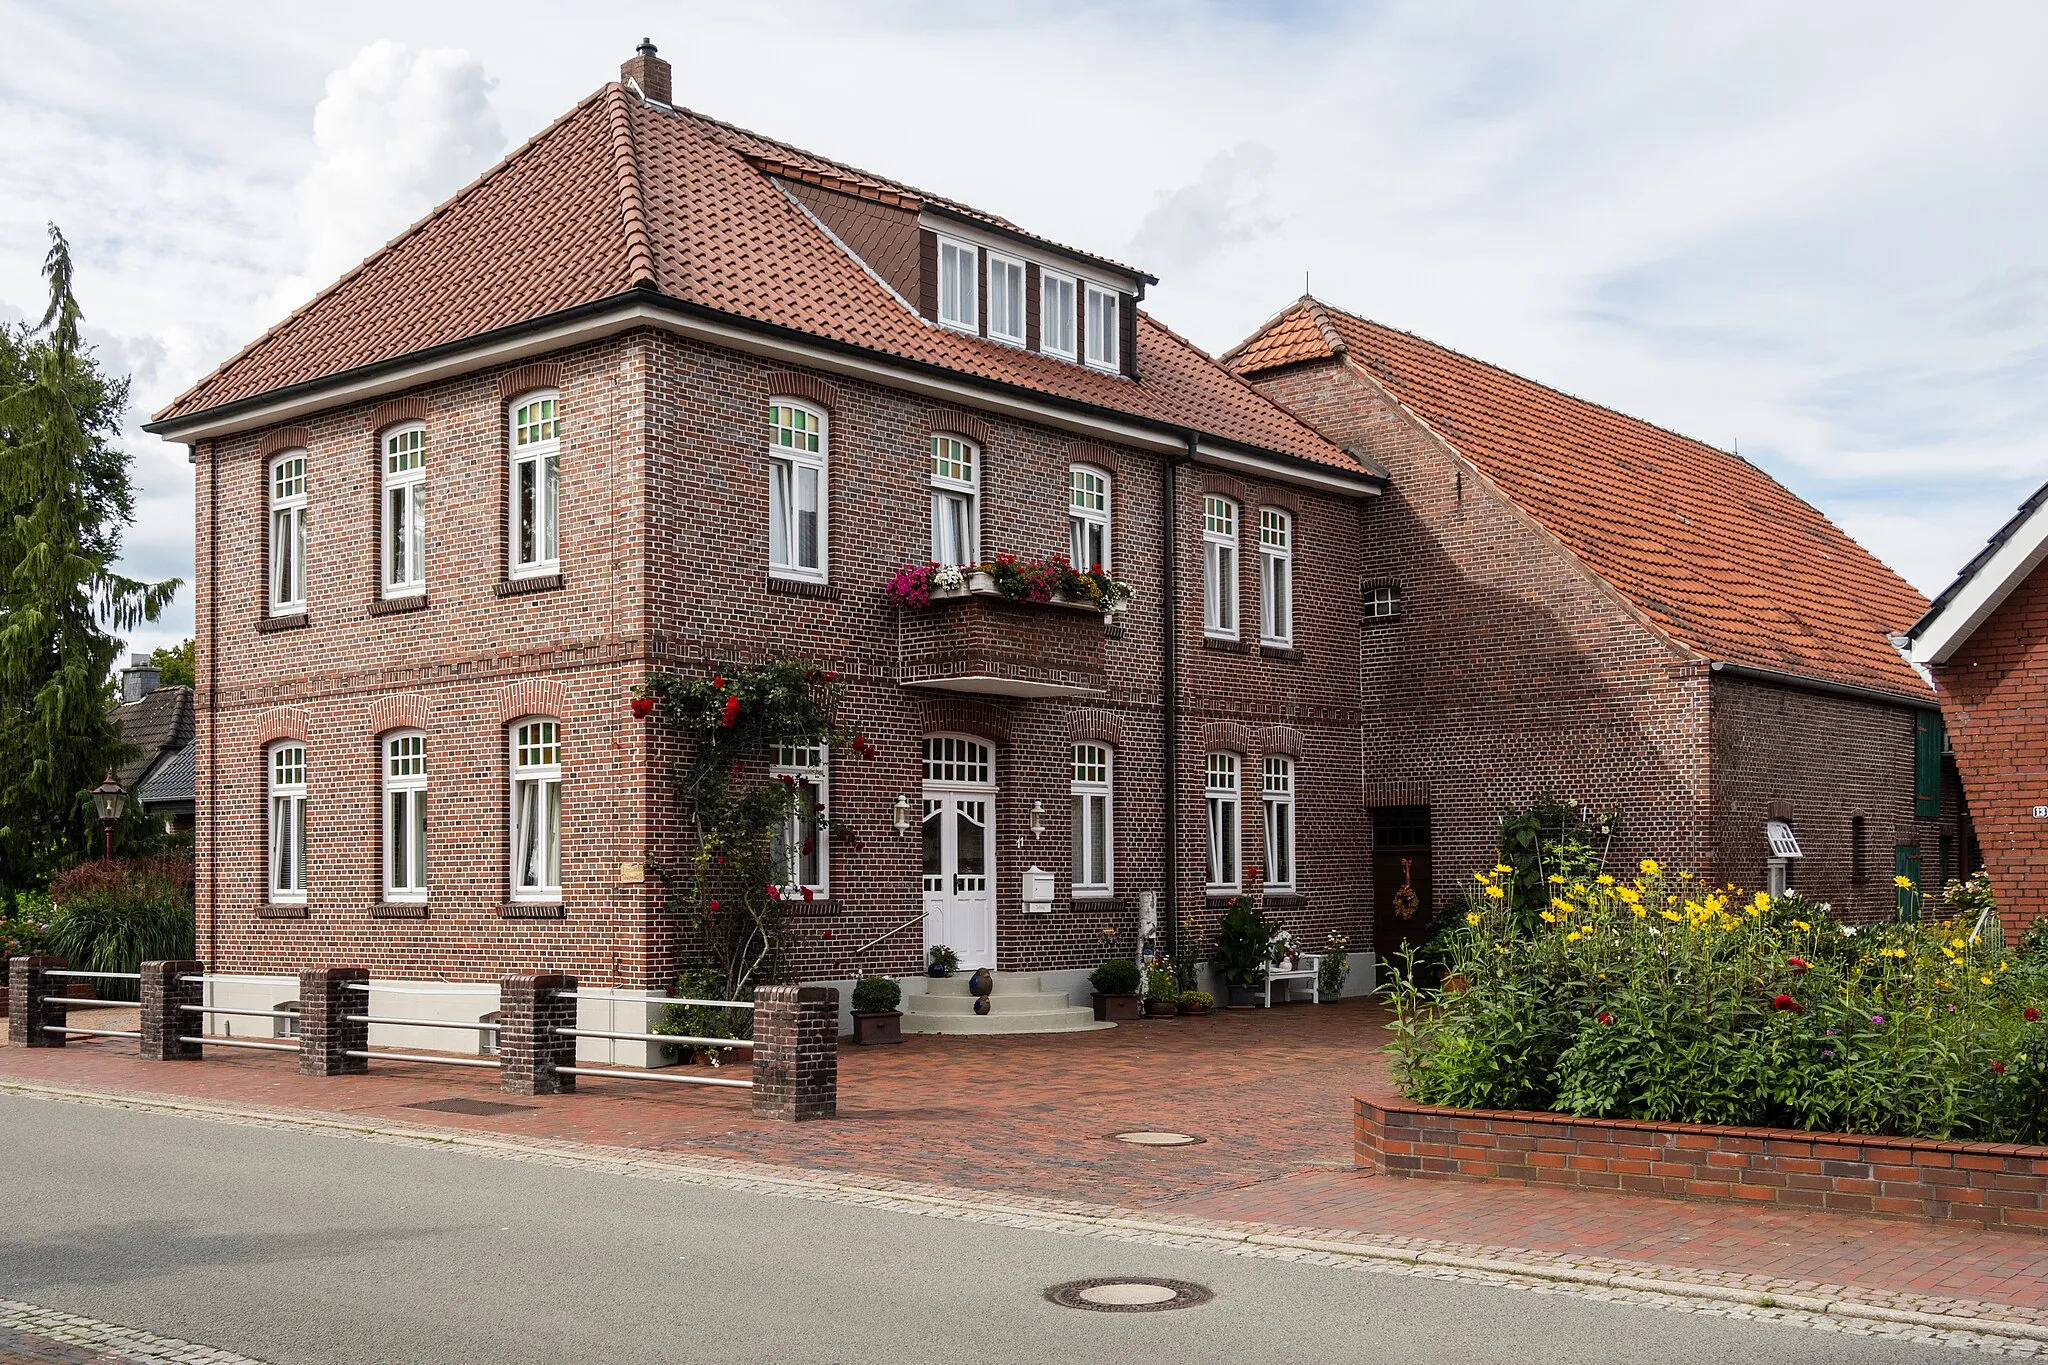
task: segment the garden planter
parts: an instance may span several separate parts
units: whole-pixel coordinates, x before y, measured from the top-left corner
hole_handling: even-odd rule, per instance
[[[1182,1007],[1181,1013],[1191,1017],[1200,1017],[1210,1015],[1214,1006],[1204,1005]]]
[[[1134,1021],[1140,1018],[1140,997],[1136,994],[1108,994],[1092,992],[1092,1001],[1094,1016],[1097,1021],[1117,1022]]]
[[[927,968],[928,976],[935,979],[942,979],[949,978],[952,973],[951,969],[946,968],[936,965],[932,965]]]
[[[1146,1000],[1145,1005],[1145,1013],[1148,1018],[1168,1018],[1177,1017],[1180,1012],[1178,1004],[1172,1001],[1154,1000]]]
[[[893,1011],[853,1014],[853,1041],[858,1045],[900,1044],[902,1040],[900,1021],[902,1016],[901,1011]]]
[[[1237,1009],[1262,1007],[1264,1003],[1263,988],[1231,985],[1228,988],[1227,1007]]]

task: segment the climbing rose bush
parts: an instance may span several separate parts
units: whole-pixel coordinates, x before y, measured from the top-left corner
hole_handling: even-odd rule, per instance
[[[2043,1032],[2037,974],[2022,970],[2001,945],[1995,920],[1981,933],[1975,916],[1867,926],[1840,924],[1824,903],[1713,886],[1645,859],[1634,878],[1550,875],[1550,904],[1534,917],[1509,910],[1506,865],[1478,874],[1449,933],[1449,962],[1440,989],[1419,986],[1411,960],[1394,965],[1396,1079],[1409,1099],[1445,1106],[1558,1111],[1577,1115],[1942,1138],[2032,1142],[2048,1140],[2048,1035]]]

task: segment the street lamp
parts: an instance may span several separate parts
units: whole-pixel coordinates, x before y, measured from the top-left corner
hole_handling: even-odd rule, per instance
[[[110,770],[103,783],[93,789],[92,794],[103,829],[104,837],[103,861],[112,863],[112,838],[114,826],[120,819],[125,799],[124,791]]]

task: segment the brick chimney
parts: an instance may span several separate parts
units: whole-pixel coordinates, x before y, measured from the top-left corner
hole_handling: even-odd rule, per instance
[[[633,58],[621,65],[621,80],[633,82],[647,99],[663,105],[672,105],[671,63],[658,57],[656,48],[649,39],[644,37]]]
[[[136,653],[131,656],[131,664],[120,671],[120,684],[121,700],[127,703],[137,702],[156,691],[160,683],[160,671],[151,661],[150,654]]]

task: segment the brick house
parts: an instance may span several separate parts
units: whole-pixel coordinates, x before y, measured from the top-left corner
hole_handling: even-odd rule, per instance
[[[1788,883],[1858,918],[1892,914],[1894,866],[1933,880],[1953,852],[1959,791],[1941,759],[1933,693],[1889,639],[1923,611],[1925,599],[1823,516],[1741,458],[1304,297],[1222,358],[1226,364],[1337,443],[1390,471],[1390,492],[1365,510],[1356,563],[1362,597],[1363,767],[1379,894],[1375,944],[1384,952],[1409,927],[1386,910],[1403,859],[1426,880],[1433,861],[1437,891],[1492,859],[1500,812],[1545,789],[1621,815],[1608,862],[1629,867],[1651,854],[1751,887]]]
[[[2042,486],[1967,565],[1910,631],[1914,660],[1932,672],[1961,777],[1969,793],[1976,848],[1991,879],[2008,933],[2018,933],[2048,911],[2048,569],[2048,485]]]
[[[1366,924],[1355,551],[1384,477],[1142,312],[1143,271],[1048,241],[1002,219],[673,106],[668,65],[644,46],[622,74],[160,412],[148,430],[191,446],[196,494],[199,952],[219,970],[263,974],[346,960],[382,975],[487,979],[506,969],[549,968],[636,990],[670,980],[678,929],[651,868],[685,853],[668,786],[678,756],[626,704],[648,674],[794,655],[837,671],[881,757],[785,755],[852,832],[791,869],[804,891],[797,970],[810,980],[918,970],[929,940],[1067,989],[1155,915],[1165,935],[1207,918],[1256,868],[1271,910],[1308,940]],[[903,564],[1071,550],[1136,585],[1135,604],[1115,616],[971,595],[913,614],[888,605],[883,588]],[[1030,867],[1054,872],[1050,903],[1023,902]]]

